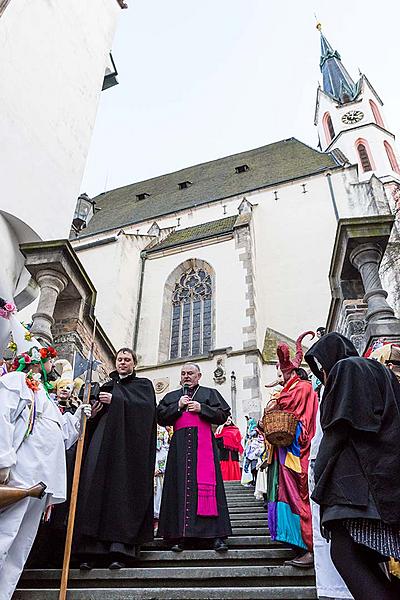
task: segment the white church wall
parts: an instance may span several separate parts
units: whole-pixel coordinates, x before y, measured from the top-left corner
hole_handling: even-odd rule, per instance
[[[132,236],[121,234],[115,242],[78,251],[78,256],[93,282],[97,291],[96,314],[99,321],[115,347],[132,346],[133,334],[139,285],[140,269],[140,253],[144,244],[149,242],[149,238],[142,240],[136,236]]]
[[[155,220],[160,228],[176,227],[177,230],[184,229],[208,222],[239,214],[237,210],[240,203],[244,195],[235,196],[235,197],[186,210],[175,214],[158,217],[123,228],[127,232],[142,235],[147,235],[149,229]]]
[[[0,137],[4,149],[0,165],[1,199],[0,208],[14,214],[30,225],[42,239],[67,238],[80,186],[95,119],[97,107],[106,65],[120,8],[116,0],[55,0],[51,2],[11,1],[1,18],[0,39],[1,54],[0,77],[3,83],[0,98]]]
[[[256,259],[257,317],[259,334],[263,336],[267,326],[295,339],[301,332],[325,323],[330,300],[330,290],[328,280],[328,272],[332,247],[336,230],[336,222],[329,193],[328,184],[325,176],[309,178],[306,185],[307,193],[302,193],[302,188],[297,181],[280,187],[277,200],[272,203],[265,192],[258,194],[258,206],[253,210],[256,250]],[[259,343],[262,349],[261,337]]]

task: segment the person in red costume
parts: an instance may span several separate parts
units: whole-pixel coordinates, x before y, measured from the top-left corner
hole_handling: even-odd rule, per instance
[[[291,545],[297,552],[296,558],[286,562],[291,565],[305,568],[313,566],[312,525],[308,486],[308,467],[311,441],[315,433],[318,398],[309,381],[301,378],[303,369],[299,369],[303,356],[301,341],[307,335],[314,337],[314,332],[306,332],[297,339],[295,359],[291,360],[289,346],[281,341],[278,345],[277,354],[279,363],[276,368],[283,373],[284,386],[276,399],[276,408],[293,414],[298,420],[295,437],[290,446],[273,448],[272,462],[268,470],[267,498],[268,502],[268,525],[272,539]]]
[[[235,425],[230,417],[228,417],[227,421],[222,425],[217,428],[215,435],[220,457],[220,463],[222,476],[224,481],[237,481],[241,479],[241,473],[239,465],[239,455],[243,453],[242,438],[239,428]]]

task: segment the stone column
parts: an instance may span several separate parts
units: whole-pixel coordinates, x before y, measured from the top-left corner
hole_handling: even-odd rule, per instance
[[[57,299],[60,293],[64,290],[68,283],[68,279],[62,274],[56,271],[49,269],[44,269],[36,273],[35,278],[40,287],[40,297],[37,311],[33,316],[33,323],[31,331],[38,340],[50,344],[53,340],[51,328],[54,323],[53,315]]]
[[[379,267],[382,257],[383,252],[379,245],[371,243],[364,243],[356,247],[350,254],[350,260],[360,273],[364,287],[365,293],[364,300],[367,304],[368,308],[365,317],[367,324],[373,323],[377,321],[385,321],[395,319],[394,312],[386,300],[388,294],[383,288],[379,273]]]

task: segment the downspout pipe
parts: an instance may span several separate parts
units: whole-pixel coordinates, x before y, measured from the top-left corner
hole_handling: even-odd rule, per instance
[[[136,314],[134,331],[133,340],[133,350],[136,351],[137,347],[139,328],[141,313],[144,280],[145,266],[147,255],[146,251],[142,251],[140,255],[141,261],[138,296],[136,310]]]
[[[337,223],[339,220],[339,216],[337,204],[331,177],[331,173],[328,172],[326,175],[332,203],[333,208],[335,216]]]

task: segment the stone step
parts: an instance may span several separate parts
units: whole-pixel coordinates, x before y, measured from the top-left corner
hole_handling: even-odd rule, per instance
[[[248,512],[244,513],[243,512],[235,513],[231,513],[230,511],[230,517],[231,521],[244,520],[262,520],[264,523],[267,519],[267,513],[268,512],[264,511],[262,512],[252,513]]]
[[[244,518],[236,519],[232,519],[232,526],[236,528],[237,527],[266,527],[267,525],[267,520],[266,516],[264,517],[260,517],[259,515],[255,515],[255,518],[251,519],[242,519]]]
[[[232,508],[243,507],[247,508],[251,511],[252,507],[259,507],[264,508],[263,502],[261,501],[253,500],[255,501],[249,501],[247,500],[243,501],[237,500],[233,500],[235,501],[228,502],[228,507],[229,511]]]
[[[267,514],[267,511],[261,506],[256,506],[248,507],[238,506],[236,507],[230,507],[229,512],[231,516],[234,514],[248,513],[255,514],[262,513]]]
[[[199,566],[180,566],[145,568],[129,568],[113,571],[106,569],[94,569],[90,571],[83,572],[77,569],[71,569],[69,576],[69,585],[73,588],[87,588],[100,587],[116,588],[171,587],[231,587],[233,580],[237,586],[263,586],[268,587],[282,585],[313,585],[313,569],[299,569],[285,565],[252,565],[236,566],[225,565],[197,567]],[[24,572],[19,584],[20,589],[25,586],[32,588],[32,582],[41,587],[55,588],[55,582],[59,582],[61,570],[33,570]]]
[[[228,544],[230,548],[248,548],[283,547],[279,542],[274,542],[268,534],[266,527],[260,535],[246,535],[242,532],[236,536],[228,537]],[[143,546],[143,550],[148,550],[153,551],[167,548],[166,544],[162,539],[158,538],[153,542]]]
[[[238,535],[262,535],[267,533],[267,526],[265,523],[263,527],[236,527],[233,523],[232,530],[233,536]]]
[[[214,587],[202,588],[138,588],[113,589],[107,588],[68,589],[68,600],[245,600],[313,600],[317,598],[314,586],[301,586],[284,587],[280,586],[268,587],[235,587],[229,588]],[[12,600],[58,600],[59,589],[31,589],[17,589]]]
[[[228,501],[235,500],[256,501],[262,501],[262,498],[261,500],[257,500],[253,493],[252,494],[248,493],[236,493],[234,494],[230,494],[226,495]]]
[[[225,489],[225,494],[228,495],[247,495],[254,496],[255,489],[256,488],[252,486],[251,488],[243,488],[245,487],[237,488]]]
[[[230,547],[229,551],[225,553],[218,553],[213,550],[185,550],[180,553],[175,553],[169,550],[154,550],[142,551],[139,560],[135,561],[135,568],[150,568],[164,566],[175,566],[182,565],[183,568],[187,566],[195,566],[199,567],[206,566],[221,565],[225,564],[229,566],[233,564],[240,566],[247,565],[252,566],[257,564],[266,565],[280,565],[283,561],[293,557],[294,553],[290,548],[286,548],[282,547],[253,548],[238,548]],[[23,575],[23,579],[30,580],[37,579],[37,569],[26,569]]]

